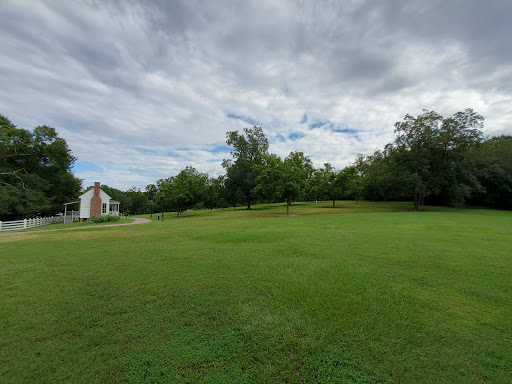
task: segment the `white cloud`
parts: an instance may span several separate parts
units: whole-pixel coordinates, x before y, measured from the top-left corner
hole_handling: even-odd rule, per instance
[[[95,181],[118,187],[142,186],[177,173],[188,164],[216,176],[223,171],[220,162],[230,154],[214,150],[225,143],[225,132],[250,126],[253,120],[262,126],[271,142],[270,149],[283,157],[295,149],[305,152],[318,167],[327,161],[340,168],[353,161],[357,153],[370,153],[393,139],[393,124],[407,114],[419,114],[424,107],[447,116],[470,106],[486,117],[485,134],[511,134],[512,70],[508,38],[512,31],[505,15],[511,12],[507,3],[467,1],[462,8],[448,2],[430,3],[415,1],[385,3],[292,1],[216,2],[193,1],[150,3],[120,2],[80,3],[12,0],[0,4],[0,112],[21,127],[30,128],[42,123],[54,126],[67,141],[78,160],[76,174],[89,184]],[[316,122],[324,125],[311,129]]]

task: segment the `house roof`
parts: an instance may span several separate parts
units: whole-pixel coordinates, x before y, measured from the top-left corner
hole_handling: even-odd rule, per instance
[[[111,206],[113,204],[120,204],[120,202],[119,201],[111,200],[110,201]]]
[[[80,196],[79,194],[79,199],[83,198],[85,195],[94,189],[94,186],[90,186],[92,187],[88,187]],[[100,191],[104,193],[109,199],[111,199],[110,195],[107,194],[104,190],[100,188]]]

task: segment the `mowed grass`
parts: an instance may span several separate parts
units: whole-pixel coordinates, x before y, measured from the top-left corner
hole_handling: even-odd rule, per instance
[[[283,204],[257,206],[255,211],[240,210],[188,211],[181,219],[167,213],[165,221],[141,225],[40,233],[0,238],[0,286],[2,297],[0,308],[0,381],[11,383],[104,382],[153,383],[381,383],[479,382],[504,383],[512,382],[512,212],[470,209],[464,210],[431,207],[420,213],[409,211],[411,203],[337,202],[338,209],[329,208],[332,202],[294,204],[289,212],[298,216],[285,217]]]

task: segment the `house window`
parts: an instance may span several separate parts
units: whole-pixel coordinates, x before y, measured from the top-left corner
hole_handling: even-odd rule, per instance
[[[102,213],[105,214],[107,213],[107,205],[108,204],[104,203],[102,205]]]

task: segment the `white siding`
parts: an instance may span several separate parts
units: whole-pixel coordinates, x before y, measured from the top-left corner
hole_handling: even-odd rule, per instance
[[[102,213],[102,215],[108,215],[110,210],[110,200],[111,200],[110,196],[100,189],[100,196],[102,203],[106,203],[107,205],[106,213]]]
[[[90,218],[91,199],[94,195],[94,188],[91,188],[79,197],[80,201],[80,213],[79,217],[82,218]]]

